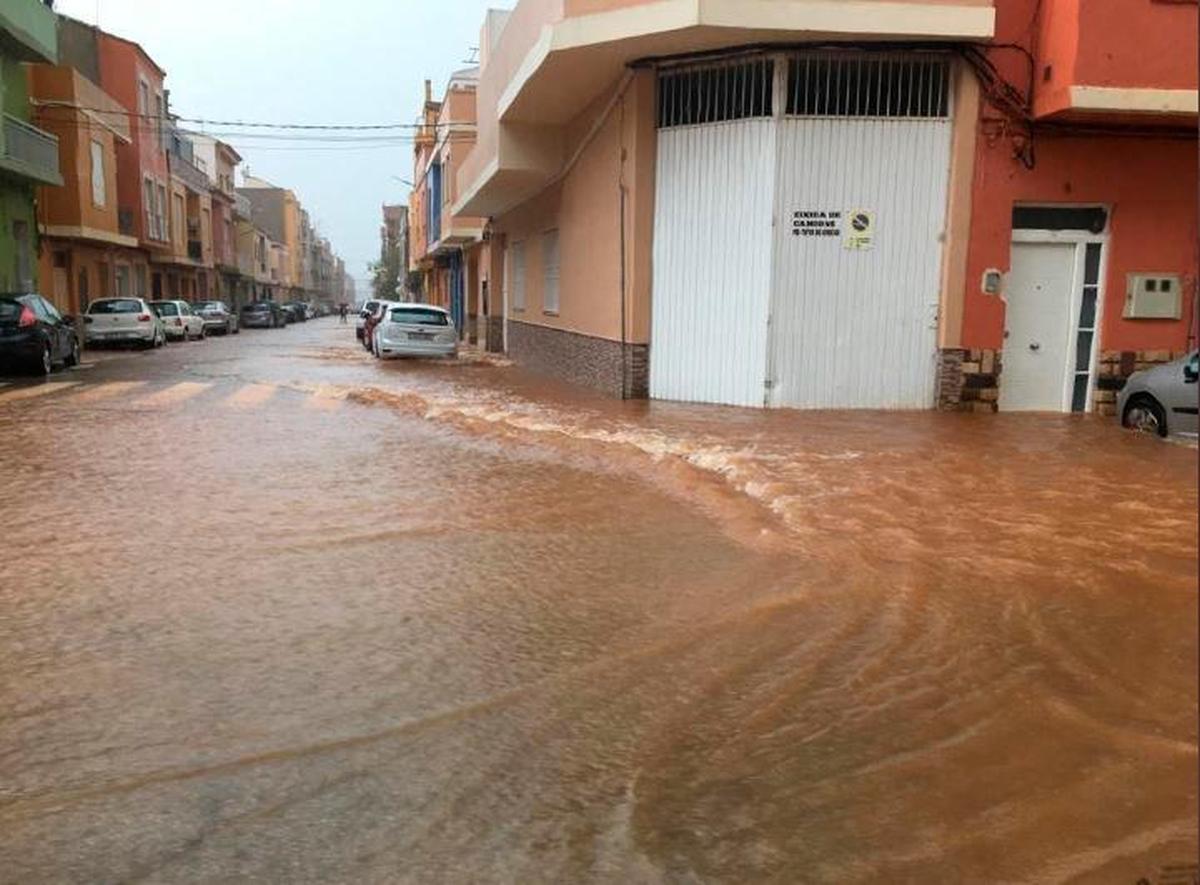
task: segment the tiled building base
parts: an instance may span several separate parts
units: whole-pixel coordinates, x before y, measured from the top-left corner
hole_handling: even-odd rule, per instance
[[[1094,389],[1093,408],[1099,414],[1109,416],[1115,415],[1117,395],[1130,375],[1137,371],[1166,363],[1186,355],[1185,351],[1149,350],[1145,351],[1102,351],[1099,360],[1098,372]]]
[[[981,349],[943,348],[940,353],[937,381],[937,405],[939,409],[949,411],[996,412],[998,395],[998,381],[1001,370],[1001,356],[1000,351]]]
[[[486,316],[483,321],[485,324],[485,348],[487,352],[498,353],[502,352],[504,348],[503,333],[503,318],[499,316]]]
[[[643,344],[628,344],[624,346],[619,342],[509,319],[508,332],[508,354],[516,362],[533,370],[558,377],[569,382],[597,389],[614,396],[629,398],[646,398],[648,394],[648,346]]]

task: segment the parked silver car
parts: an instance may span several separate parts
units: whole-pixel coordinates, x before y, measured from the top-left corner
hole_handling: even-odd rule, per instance
[[[1200,400],[1197,381],[1200,376],[1200,351],[1194,351],[1185,357],[1163,365],[1135,373],[1128,379],[1118,398],[1118,413],[1124,426],[1164,436],[1180,433],[1193,434],[1198,433],[1198,407]]]
[[[196,313],[203,321],[205,330],[209,334],[238,334],[240,326],[237,314],[231,311],[223,301],[203,301],[197,303],[194,307]]]

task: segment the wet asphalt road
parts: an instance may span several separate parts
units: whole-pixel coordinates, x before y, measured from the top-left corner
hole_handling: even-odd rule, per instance
[[[1065,416],[792,413],[613,402],[526,376],[494,359],[376,364],[333,319],[143,353],[105,353],[47,383],[0,378],[0,540],[0,882],[1112,882],[1159,881],[1197,861],[1197,467],[1194,449],[1127,434],[1103,420]]]

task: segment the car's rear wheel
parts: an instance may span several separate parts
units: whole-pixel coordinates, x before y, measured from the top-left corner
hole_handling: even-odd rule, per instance
[[[1153,398],[1147,395],[1138,395],[1128,404],[1122,417],[1122,422],[1125,427],[1142,432],[1155,434],[1161,437],[1167,437],[1168,431],[1165,409]]]
[[[41,376],[47,376],[51,374],[53,370],[53,363],[52,352],[50,344],[46,343],[43,347],[39,360],[33,365],[34,373]]]

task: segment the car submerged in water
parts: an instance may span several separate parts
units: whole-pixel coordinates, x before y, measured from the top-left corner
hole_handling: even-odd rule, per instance
[[[403,357],[455,357],[457,353],[457,331],[448,312],[442,308],[423,304],[405,303],[386,304],[382,314],[371,330],[371,349],[376,358],[385,359]]]

